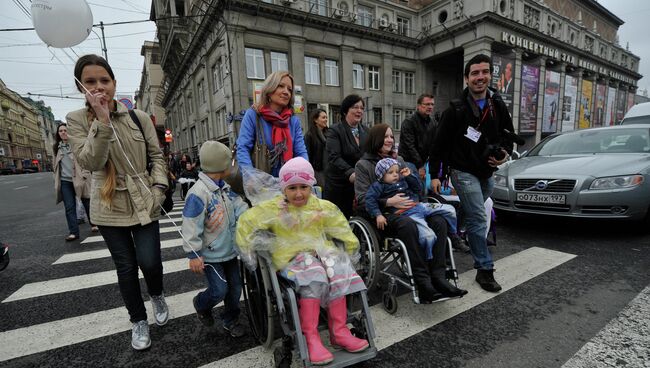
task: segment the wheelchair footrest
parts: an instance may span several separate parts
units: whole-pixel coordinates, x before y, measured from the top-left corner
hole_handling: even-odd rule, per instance
[[[333,350],[328,346],[334,357],[334,360],[330,363],[326,365],[318,367],[345,367],[365,361],[373,358],[377,356],[377,351],[376,347],[370,346],[365,350],[361,352],[353,353],[348,352],[344,350]]]

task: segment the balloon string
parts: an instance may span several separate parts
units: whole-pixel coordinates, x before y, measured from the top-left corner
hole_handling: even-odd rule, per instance
[[[127,155],[120,139],[109,117],[109,127],[111,128],[116,139],[119,147],[128,164],[135,174],[146,191],[153,196],[152,191],[144,182]],[[160,203],[160,208],[165,215],[171,222],[185,243],[189,245],[188,240],[183,235],[179,227],[169,214]],[[85,90],[87,94],[92,95],[92,94],[81,82],[74,74],[73,76],[78,85]],[[204,267],[207,266],[213,269],[219,278],[225,283],[228,283],[211,264],[204,264]],[[67,69],[65,65],[48,46],[48,50],[52,53],[53,57],[59,61],[63,67]],[[201,258],[201,256],[190,246],[191,251],[197,258]],[[74,61],[64,50],[62,50],[66,55]]]

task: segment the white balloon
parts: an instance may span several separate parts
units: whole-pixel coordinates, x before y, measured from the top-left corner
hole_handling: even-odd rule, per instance
[[[31,11],[33,24],[39,38],[49,46],[60,48],[72,47],[80,43],[86,39],[91,31],[93,23],[93,18],[91,10],[85,0],[33,0],[31,6]]]

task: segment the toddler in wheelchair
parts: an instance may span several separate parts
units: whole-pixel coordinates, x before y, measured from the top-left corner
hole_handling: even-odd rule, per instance
[[[420,245],[425,252],[427,261],[433,259],[432,250],[436,240],[436,235],[426,222],[426,216],[440,215],[445,219],[452,234],[457,232],[457,225],[456,212],[453,206],[447,204],[431,203],[420,203],[418,199],[421,188],[420,180],[412,174],[409,167],[399,168],[399,162],[392,158],[385,158],[377,162],[375,169],[377,180],[369,187],[365,198],[366,210],[376,221],[377,228],[383,230],[388,221],[380,209],[380,201],[385,200],[399,193],[407,195],[413,202],[413,206],[406,209],[397,209],[389,206],[385,211],[387,216],[394,216],[401,215],[410,217],[417,224]]]
[[[337,207],[329,201],[319,199],[312,194],[315,181],[313,168],[305,158],[297,157],[286,162],[279,172],[280,187],[282,194],[258,204],[244,213],[237,224],[236,242],[243,262],[250,268],[256,268],[255,252],[266,251],[269,255],[274,267],[299,295],[299,318],[302,332],[305,337],[311,362],[318,365],[330,363],[334,357],[322,344],[318,330],[319,315],[321,306],[327,310],[331,346],[340,347],[350,352],[360,352],[369,347],[368,341],[354,337],[347,326],[346,296],[366,289],[362,279],[356,272],[353,263],[358,261],[359,242],[352,232],[346,219]],[[344,242],[344,249],[337,248],[333,239]]]
[[[218,141],[206,141],[201,147],[199,154],[203,171],[198,174],[198,181],[189,190],[183,210],[182,231],[184,240],[183,247],[189,259],[189,267],[193,272],[206,275],[208,288],[193,298],[193,304],[199,319],[205,326],[212,326],[214,322],[211,309],[223,300],[225,307],[221,317],[223,321],[223,327],[232,337],[239,337],[245,334],[243,327],[238,322],[240,311],[239,303],[242,287],[237,256],[234,246],[236,219],[249,207],[239,195],[230,190],[230,186],[222,180],[228,175],[232,157],[230,149]]]

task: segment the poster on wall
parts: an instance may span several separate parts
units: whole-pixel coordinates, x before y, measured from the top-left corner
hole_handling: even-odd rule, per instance
[[[577,89],[577,78],[566,74],[565,83],[565,92],[563,100],[562,113],[562,132],[571,131],[575,129],[575,113],[576,109]]]
[[[607,86],[603,84],[596,84],[596,95],[594,103],[593,118],[593,122],[592,126],[604,126],[605,110],[605,95]]]
[[[557,131],[557,126],[559,106],[560,78],[560,73],[553,71],[547,71],[545,78],[544,101],[544,105],[542,121],[542,133],[553,133]]]
[[[619,90],[617,95],[616,110],[616,122],[618,122],[622,120],[626,111],[626,102],[627,94],[625,90]]]
[[[492,59],[493,64],[492,85],[498,91],[505,103],[512,116],[513,110],[514,84],[515,56],[513,52],[510,52],[505,54],[493,54]]]
[[[631,92],[629,92],[627,98],[627,106],[625,112],[629,111],[634,105],[634,101],[635,93]]]
[[[609,86],[607,94],[607,100],[605,118],[604,125],[609,126],[614,125],[616,121],[615,114],[615,109],[616,93],[616,89]]]
[[[539,75],[540,69],[536,66],[523,64],[522,68],[521,85],[520,120],[519,125],[519,133],[535,133],[536,129],[537,108],[539,81]]]
[[[592,117],[592,104],[593,86],[593,82],[587,80],[583,80],[582,88],[581,93],[579,111],[579,129],[583,129],[591,127]]]

